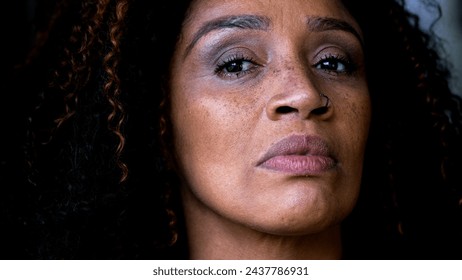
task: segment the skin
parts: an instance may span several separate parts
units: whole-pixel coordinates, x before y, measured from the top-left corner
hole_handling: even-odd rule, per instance
[[[356,202],[360,185],[364,152],[370,120],[370,101],[365,75],[363,52],[360,29],[339,1],[325,0],[260,1],[256,0],[198,0],[193,2],[174,55],[171,70],[171,104],[176,166],[183,179],[181,190],[192,259],[330,259],[341,258],[340,223],[350,213]],[[335,164],[301,175],[294,171],[266,168],[261,163],[262,158],[279,140],[295,135],[313,137],[321,140]],[[335,19],[335,25],[314,24],[326,18]],[[241,26],[237,27],[229,21],[230,16],[239,16]],[[329,106],[323,109],[326,102],[321,93],[329,97]],[[218,20],[222,24],[209,24]],[[308,156],[307,161],[317,162]]]

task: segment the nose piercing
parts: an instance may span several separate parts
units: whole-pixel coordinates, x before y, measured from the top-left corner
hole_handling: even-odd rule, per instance
[[[326,100],[325,105],[323,107],[327,108],[330,104],[330,100],[328,96],[327,96],[321,92],[319,94],[321,98]]]

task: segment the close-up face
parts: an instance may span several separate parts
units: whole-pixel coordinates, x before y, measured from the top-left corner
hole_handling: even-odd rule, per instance
[[[193,1],[174,55],[171,70],[170,89],[175,161],[183,181],[182,196],[186,210],[196,208],[205,216],[212,217],[219,223],[229,223],[275,235],[297,235],[317,233],[338,225],[350,212],[354,206],[359,192],[364,154],[370,119],[370,103],[365,71],[361,32],[356,23],[339,1],[327,0],[199,0]]]

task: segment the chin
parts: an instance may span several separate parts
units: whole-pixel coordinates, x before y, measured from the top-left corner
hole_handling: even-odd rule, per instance
[[[271,217],[267,224],[274,223],[273,232],[292,235],[297,234],[308,234],[322,231],[337,225],[351,212],[355,202],[354,197],[346,196],[336,192],[325,186],[306,186],[294,186],[286,189],[286,192],[270,205],[266,212],[266,217]]]
[[[317,235],[328,231],[333,228],[338,226],[340,223],[303,223],[286,225],[274,224],[272,225],[259,227],[255,228],[256,231],[275,236],[288,237],[306,236],[313,235]]]
[[[258,231],[267,233],[272,235],[285,236],[301,236],[321,233],[339,225],[344,218],[348,215],[348,211],[342,211],[328,206],[321,208],[317,207],[315,208],[304,205],[299,207],[293,207],[289,210],[282,210],[272,209],[276,211],[271,214],[260,216],[261,220],[254,224],[254,229]]]

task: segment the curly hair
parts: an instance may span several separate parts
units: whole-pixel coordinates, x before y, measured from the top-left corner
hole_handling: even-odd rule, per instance
[[[438,55],[439,42],[435,34],[426,34],[419,29],[419,18],[404,9],[404,1],[385,1],[370,3],[366,1],[347,1],[345,3],[361,26],[365,38],[367,71],[373,110],[372,123],[366,155],[361,198],[351,220],[357,215],[362,217],[355,222],[355,233],[361,227],[363,234],[352,236],[363,243],[370,242],[375,246],[356,246],[373,249],[367,254],[376,258],[460,258],[461,213],[460,204],[462,196],[460,168],[461,150],[461,117],[460,98],[452,93],[448,86],[450,73],[445,62]],[[352,244],[351,252],[359,253]],[[431,2],[432,6],[438,8],[437,3]],[[372,239],[378,236],[382,241]],[[369,11],[364,13],[360,9]]]
[[[24,155],[25,167],[17,160],[9,164],[23,171],[19,174],[5,175],[19,182],[2,199],[2,227],[12,229],[1,239],[13,241],[4,244],[3,258],[49,259],[186,259],[188,254],[181,203],[178,192],[179,183],[170,156],[172,149],[169,113],[169,65],[190,1],[94,0],[74,1],[61,0],[54,4],[43,2],[35,22],[35,43],[11,85],[17,92],[27,92],[27,101],[22,108],[18,124],[27,133],[17,139]],[[450,73],[445,62],[438,56],[439,46],[436,36],[419,30],[419,18],[405,9],[404,1],[342,0],[358,22],[364,35],[367,74],[373,110],[372,121],[365,161],[362,188],[358,204],[343,226],[345,258],[397,259],[402,258],[460,258],[462,229],[461,208],[462,128],[460,100],[448,87]]]

